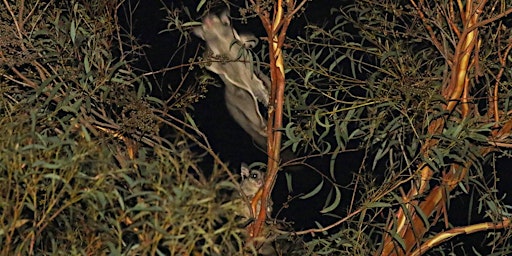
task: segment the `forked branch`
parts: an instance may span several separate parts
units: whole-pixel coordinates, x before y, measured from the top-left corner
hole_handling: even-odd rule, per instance
[[[261,1],[257,1],[251,0],[255,10],[260,18],[267,33],[267,38],[269,46],[269,56],[271,79],[270,101],[268,111],[267,136],[268,169],[265,182],[261,198],[257,197],[253,198],[253,205],[256,205],[257,200],[261,200],[261,205],[267,205],[268,200],[275,182],[279,168],[281,145],[281,134],[280,130],[283,126],[282,118],[283,112],[284,94],[285,82],[283,58],[281,49],[284,43],[286,32],[293,16],[307,1],[303,0],[297,5],[295,0],[278,0],[274,3],[272,15],[261,7]],[[260,207],[260,211],[257,215],[256,221],[249,227],[251,236],[256,237],[260,234],[267,215],[266,211],[266,207]]]

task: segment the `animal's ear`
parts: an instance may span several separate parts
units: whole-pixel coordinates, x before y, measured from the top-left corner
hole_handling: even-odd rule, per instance
[[[223,25],[228,26],[230,26],[231,25],[229,15],[229,11],[227,10],[225,10],[220,13],[219,18]]]
[[[252,48],[258,44],[259,41],[260,40],[253,35],[251,34],[240,34],[237,39],[238,39],[244,44],[245,48],[249,49]]]
[[[241,166],[241,174],[242,178],[249,177],[250,173],[250,170],[247,164],[246,163],[242,163]]]

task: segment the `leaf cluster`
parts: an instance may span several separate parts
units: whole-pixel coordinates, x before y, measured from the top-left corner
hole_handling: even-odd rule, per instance
[[[230,255],[242,253],[243,230],[234,215],[235,207],[229,203],[236,187],[233,179],[226,177],[226,166],[196,137],[197,128],[185,110],[191,102],[184,99],[188,92],[178,91],[166,102],[151,96],[152,85],[149,79],[138,74],[131,64],[140,56],[141,46],[127,44],[117,19],[122,1],[4,1],[0,15],[1,46],[0,57],[0,156],[0,255],[24,254],[29,255],[68,254],[93,255],[187,255],[191,254]],[[215,157],[205,173],[199,166],[207,150]],[[173,110],[174,116],[166,112]]]
[[[479,34],[481,42],[479,55],[472,56],[477,64],[470,69],[471,107],[475,114],[465,119],[459,111],[446,111],[444,107],[447,103],[441,92],[449,84],[452,64],[451,58],[455,53],[459,38],[446,17],[454,11],[450,8],[452,1],[421,1],[421,7],[429,24],[436,24],[431,33],[410,1],[363,1],[331,10],[334,24],[323,27],[307,24],[305,35],[288,41],[292,47],[287,50],[287,87],[285,107],[289,120],[286,130],[287,139],[284,145],[296,151],[303,149],[309,157],[330,155],[329,171],[324,171],[323,180],[330,180],[329,186],[337,188],[335,181],[344,171],[342,165],[347,152],[361,149],[364,153],[359,172],[353,176],[352,183],[342,193],[352,190],[354,197],[347,207],[349,217],[357,208],[363,211],[344,222],[343,231],[333,236],[329,246],[316,241],[315,248],[350,248],[352,255],[364,255],[376,249],[376,244],[366,240],[378,241],[383,234],[390,231],[383,223],[382,214],[408,204],[402,200],[403,190],[418,185],[420,163],[426,163],[434,172],[430,183],[432,187],[442,183],[441,176],[448,171],[461,172],[466,167],[470,173],[459,186],[464,193],[470,193],[470,203],[464,205],[469,224],[486,217],[493,222],[508,216],[510,207],[499,198],[496,185],[496,169],[488,165],[489,139],[494,124],[481,114],[492,112],[493,105],[488,96],[493,90],[501,67],[495,60],[503,58],[511,32],[503,29],[509,25],[508,19],[484,25]],[[507,88],[512,73],[507,69],[501,78],[496,105],[501,109],[510,109],[510,92]],[[499,16],[499,12],[511,7],[503,1],[481,15],[483,20]],[[429,125],[440,119],[445,122],[439,134],[429,130]],[[432,221],[441,225],[441,219],[425,215],[417,208],[427,226]],[[322,181],[307,197],[320,198],[320,191],[325,185]],[[342,201],[328,197],[324,200],[326,205],[342,207]],[[493,248],[500,248],[506,251],[508,247],[496,239],[491,243]],[[490,157],[509,156],[509,151],[499,151]],[[342,234],[353,234],[343,240],[333,238]],[[479,204],[476,215],[472,210],[472,204]],[[435,145],[425,150],[425,146],[435,140]],[[462,166],[455,170],[450,168],[454,164]],[[502,117],[508,121],[507,110]],[[362,250],[361,244],[370,246]],[[503,239],[499,232],[493,233]],[[354,241],[345,244],[339,241]]]

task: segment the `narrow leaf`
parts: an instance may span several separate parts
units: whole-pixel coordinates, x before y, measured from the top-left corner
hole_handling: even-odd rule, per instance
[[[325,213],[330,212],[337,208],[341,200],[341,193],[340,189],[336,186],[334,186],[335,192],[335,198],[333,203],[329,206],[325,208],[320,211],[321,213]]]
[[[324,180],[322,179],[321,183],[310,192],[305,195],[304,195],[298,198],[303,199],[307,199],[319,193],[323,186]]]

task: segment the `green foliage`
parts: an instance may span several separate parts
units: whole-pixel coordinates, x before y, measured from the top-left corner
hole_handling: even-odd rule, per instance
[[[117,15],[121,1],[11,1],[2,1],[0,16],[0,167],[0,254],[169,255],[242,255],[245,231],[232,213],[237,210],[230,197],[237,193],[233,178],[202,137],[189,111],[213,79],[202,77],[204,84],[199,89],[170,85],[173,90],[169,99],[153,98],[153,81],[137,73],[131,64],[142,56],[143,46],[129,43],[118,24]],[[285,50],[287,79],[285,110],[287,118],[284,147],[311,158],[318,156],[329,161],[328,169],[318,171],[321,181],[297,197],[321,205],[319,213],[326,217],[346,218],[333,228],[325,229],[325,222],[316,222],[318,236],[309,239],[292,250],[301,255],[368,255],[378,251],[383,235],[390,234],[400,246],[405,247],[405,240],[385,224],[385,214],[402,209],[410,216],[400,190],[404,184],[414,187],[419,162],[425,163],[434,171],[431,187],[440,184],[441,175],[453,164],[469,167],[469,173],[452,196],[469,196],[467,225],[482,219],[495,222],[510,216],[510,209],[497,189],[497,169],[487,163],[510,155],[509,151],[501,150],[487,156],[483,152],[494,125],[483,115],[491,111],[486,101],[501,67],[497,61],[511,35],[510,24],[499,20],[485,24],[479,35],[483,43],[478,58],[480,69],[471,69],[474,116],[463,120],[459,111],[443,111],[444,98],[440,93],[449,76],[451,64],[445,60],[455,52],[456,35],[451,33],[447,21],[436,15],[439,10],[448,13],[449,0],[426,2],[425,17],[436,22],[435,35],[442,35],[443,53],[437,48],[410,1],[389,0],[380,2],[363,0],[330,11],[335,21],[324,28],[309,24],[301,36],[288,39]],[[498,103],[506,118],[511,108],[509,84],[512,79],[512,69],[506,68],[500,82]],[[510,252],[510,232],[490,231],[486,240],[496,254]],[[342,168],[349,151],[363,151],[359,170],[350,181],[339,180],[347,171]],[[456,250],[477,253],[455,241],[433,249],[431,255]],[[441,229],[440,220],[415,207],[423,225]],[[183,22],[178,10],[172,10],[170,18],[182,34],[194,23]],[[445,120],[441,133],[431,134],[427,128],[436,118]],[[438,143],[422,155],[421,148],[432,138]],[[297,187],[293,173],[288,175],[288,188]],[[267,58],[264,47],[255,57],[264,63]],[[505,1],[499,1],[502,7],[491,9],[497,12],[512,6]],[[482,19],[495,17],[497,13],[485,12]],[[205,163],[212,169],[202,171],[199,165]],[[201,0],[196,10],[210,4]],[[282,234],[282,240],[293,240],[289,234]],[[348,193],[353,193],[345,205]],[[326,189],[331,192],[323,198]]]
[[[472,203],[478,204],[478,219],[470,218],[468,225],[482,217],[495,222],[510,215],[508,206],[497,196],[496,177],[490,177],[484,148],[489,146],[488,137],[494,124],[479,114],[489,113],[489,105],[483,104],[487,98],[485,93],[492,90],[500,67],[495,60],[503,53],[511,31],[503,28],[509,23],[500,20],[485,25],[479,34],[482,44],[478,59],[480,66],[471,70],[471,89],[477,97],[470,100],[476,114],[463,121],[459,111],[446,112],[441,107],[445,103],[440,91],[448,84],[451,63],[447,61],[455,52],[456,43],[459,38],[448,29],[450,24],[435,12],[450,13],[450,1],[421,3],[425,6],[427,19],[436,25],[434,33],[443,39],[444,52],[436,47],[416,10],[409,1],[363,1],[331,10],[335,23],[324,28],[313,25],[306,26],[306,36],[288,40],[293,47],[287,50],[287,87],[285,109],[290,121],[286,127],[287,140],[284,145],[294,149],[300,148],[313,158],[316,153],[322,156],[331,155],[330,176],[331,186],[338,188],[334,181],[344,171],[337,163],[344,162],[345,151],[362,150],[365,154],[359,173],[355,176],[351,187],[359,201],[346,207],[353,210],[357,204],[364,209],[370,205],[380,205],[350,218],[340,232],[329,238],[329,242],[311,241],[318,250],[346,248],[345,255],[366,255],[377,250],[377,242],[387,230],[389,226],[373,223],[377,220],[384,221],[381,214],[406,205],[395,190],[404,184],[416,184],[410,180],[418,178],[418,163],[425,162],[435,171],[431,186],[439,184],[441,175],[454,163],[469,167],[470,174],[460,186],[465,193],[476,193],[467,206],[468,216],[472,214]],[[510,91],[505,89],[512,78],[510,70],[506,69],[499,91],[499,109],[510,109]],[[439,118],[446,121],[441,134],[434,135],[426,129],[432,121]],[[322,183],[303,197],[314,198],[326,184]],[[508,245],[493,239],[490,246],[496,250],[506,249]],[[424,154],[420,150],[432,138],[438,143]],[[428,227],[434,216],[426,216],[418,207],[417,212]],[[500,10],[483,13],[482,20],[497,16]],[[499,151],[490,157],[509,156],[509,152]],[[512,6],[501,0],[502,11]],[[366,238],[374,241],[362,240],[361,229],[365,230]],[[341,235],[343,243],[333,238]],[[396,241],[403,244],[400,237],[396,235]],[[500,232],[491,232],[504,239]],[[329,202],[317,195],[318,200]]]
[[[213,161],[208,179],[197,165],[205,154],[191,151],[191,144],[202,145],[193,133],[196,127],[185,110],[193,100],[184,91],[177,91],[175,97],[166,102],[150,96],[152,86],[148,79],[134,73],[131,63],[140,54],[141,46],[124,44],[116,15],[122,1],[3,1],[0,17],[1,48],[0,113],[0,255],[170,255],[187,255],[191,254],[228,255],[242,253],[243,230],[238,226],[233,213],[236,209],[229,202],[236,186],[225,174],[226,168],[219,160]],[[165,139],[160,134],[160,127],[168,131]],[[176,116],[169,115],[166,111],[174,111]]]
[[[32,120],[19,113],[13,115],[2,118],[2,158],[0,162],[0,186],[2,195],[0,236],[3,244],[2,254],[19,253],[52,254],[123,254],[186,253],[194,250],[218,255],[228,251],[236,251],[232,246],[231,239],[240,239],[240,228],[226,224],[233,207],[223,203],[226,191],[233,190],[233,183],[218,181],[219,172],[213,174],[211,180],[196,180],[189,172],[191,164],[197,160],[187,148],[157,149],[149,160],[142,156],[129,164],[133,167],[120,168],[109,150],[109,142],[104,140],[88,141],[82,137],[71,138],[57,135],[50,136],[41,131],[30,131]]]

